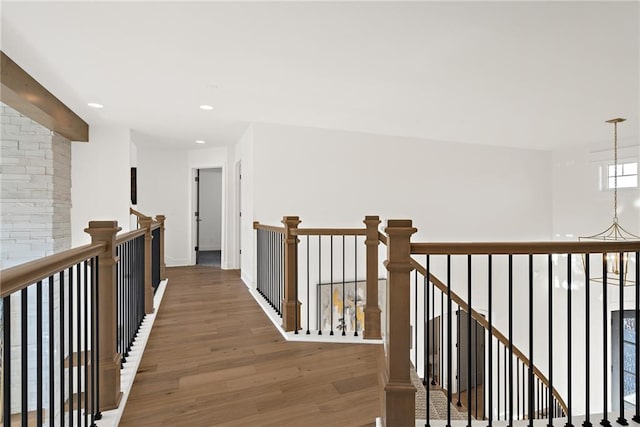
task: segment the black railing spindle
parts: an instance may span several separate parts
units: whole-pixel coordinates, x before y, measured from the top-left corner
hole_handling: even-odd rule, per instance
[[[608,348],[608,306],[607,265],[607,255],[606,253],[602,255],[603,290],[603,350]],[[611,423],[608,419],[608,368],[609,370],[607,351],[603,351],[603,405],[604,409],[603,414],[603,418],[600,423],[604,427],[610,427]]]
[[[624,392],[624,329],[624,296],[625,262],[625,254],[621,252],[618,254],[619,262],[619,325],[618,323],[619,331],[619,401],[619,418],[616,420],[618,424],[625,426],[629,424],[624,415],[624,405],[625,407]],[[636,375],[640,374],[636,369]]]
[[[36,285],[36,349],[36,364],[37,374],[36,384],[37,388],[36,395],[36,422],[39,427],[43,424],[43,334],[43,304],[42,281],[38,281]]]
[[[493,322],[492,299],[492,267],[493,269],[492,255],[488,254],[488,307],[489,329],[488,334],[489,340],[488,367],[489,371],[488,376],[489,380],[488,401],[487,399],[488,413],[488,426],[492,427],[493,419],[493,343],[492,339],[493,335]]]
[[[548,354],[549,376],[549,386],[550,390],[553,390],[553,329],[553,257],[550,253],[547,258],[548,260],[548,316]],[[549,410],[548,417],[548,427],[553,427],[553,418],[556,414]],[[553,393],[549,392],[548,408],[555,408],[556,406],[553,400]]]
[[[27,320],[28,300],[28,295],[27,288],[24,288],[21,292],[20,296],[21,300],[21,420],[23,426],[27,426],[28,420],[28,346],[28,324]]]
[[[3,340],[3,364],[4,364],[2,373],[3,377],[3,411],[4,427],[11,427],[11,400],[12,396],[11,389],[11,371],[12,367],[11,358],[11,346],[12,348],[11,333],[12,324],[11,317],[11,296],[7,296],[2,299]]]
[[[448,319],[447,326],[447,396],[447,427],[451,427],[451,407],[449,402],[452,402],[452,358],[451,354],[452,344],[452,315],[451,282],[451,256],[447,254],[447,282],[450,286],[447,286],[447,315]]]
[[[585,280],[585,359],[585,420],[582,425],[584,427],[591,427],[592,425],[590,421],[590,355],[591,351],[590,342],[590,312],[591,314],[590,305],[590,254],[584,254]]]
[[[534,344],[533,340],[534,332],[534,311],[533,288],[533,255],[529,253],[528,260],[528,272],[529,306],[529,362],[528,366],[529,370],[528,372],[529,378],[529,409],[528,407],[529,415],[529,427],[533,427],[534,411],[534,402],[532,397],[534,394],[534,382],[535,378],[533,370],[534,366],[533,362],[534,358]]]

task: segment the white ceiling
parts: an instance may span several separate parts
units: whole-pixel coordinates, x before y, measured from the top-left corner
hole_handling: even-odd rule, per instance
[[[638,143],[640,107],[640,14],[638,2],[256,2],[11,2],[2,0],[2,50],[90,124],[124,126],[159,143],[195,148],[194,139],[205,139],[209,145],[233,144],[250,122],[269,122],[433,139],[544,149],[611,140],[611,129],[603,121],[620,115],[630,120],[619,128],[622,142]],[[214,112],[200,111],[200,104],[213,104]],[[105,104],[102,110],[89,109],[88,102]]]

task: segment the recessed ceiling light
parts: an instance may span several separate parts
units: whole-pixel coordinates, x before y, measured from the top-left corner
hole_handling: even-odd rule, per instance
[[[204,140],[196,140],[195,143],[202,144],[206,143],[205,142]]]
[[[98,103],[91,102],[87,104],[89,106],[93,108],[97,108],[98,109],[103,108],[103,105]]]
[[[202,105],[199,107],[203,110],[205,110],[209,111],[214,109],[214,107],[209,105],[208,105],[204,104],[206,105]]]

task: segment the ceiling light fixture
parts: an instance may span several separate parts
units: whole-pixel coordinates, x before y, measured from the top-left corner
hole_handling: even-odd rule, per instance
[[[200,144],[205,144],[206,141],[202,140],[196,140],[195,143]]]
[[[103,108],[103,105],[98,103],[91,102],[87,104],[90,107],[99,109]]]
[[[210,105],[208,105],[204,104],[206,105],[202,105],[201,104],[200,109],[204,110],[209,111],[214,109],[214,107]]]
[[[579,237],[579,241],[619,241],[640,240],[640,236],[634,235],[628,231],[619,224],[618,211],[618,174],[619,176],[618,163],[617,125],[627,120],[623,118],[614,118],[605,122],[613,124],[614,130],[614,173],[613,198],[613,220],[611,225],[603,231],[595,235]],[[630,285],[635,285],[635,280],[631,279],[627,279],[627,268],[629,261],[629,255],[623,254],[622,267],[624,268],[623,277],[620,277],[620,259],[618,253],[606,253],[607,263],[607,270],[606,274],[610,284],[618,284],[622,282],[623,286]],[[604,278],[591,279],[597,282],[602,282]],[[633,260],[633,262],[638,262],[638,260]]]

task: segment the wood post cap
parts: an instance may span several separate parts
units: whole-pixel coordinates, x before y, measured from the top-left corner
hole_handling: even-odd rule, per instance
[[[389,219],[387,223],[387,227],[390,228],[403,228],[412,227],[412,220],[408,219]]]
[[[118,226],[118,222],[117,220],[113,220],[111,221],[91,221],[89,222],[89,226],[85,231],[97,229],[117,229],[119,232],[122,228]]]

